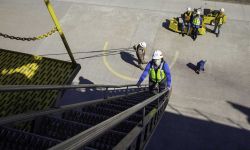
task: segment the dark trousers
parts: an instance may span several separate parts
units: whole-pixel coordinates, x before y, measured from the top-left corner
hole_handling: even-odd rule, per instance
[[[197,38],[198,32],[198,28],[194,27],[193,28],[193,39],[195,40]]]
[[[156,94],[163,91],[165,88],[166,90],[167,85],[166,84],[166,79],[162,80],[162,81],[158,83],[151,80],[149,80],[149,92],[155,94]]]
[[[217,37],[218,37],[220,33],[220,29],[222,25],[223,24],[215,23],[214,30],[213,30]],[[217,30],[217,31],[216,32],[216,30]]]
[[[183,21],[182,26],[182,33],[184,34],[185,27],[187,27],[187,35],[189,35],[191,24],[191,23]]]

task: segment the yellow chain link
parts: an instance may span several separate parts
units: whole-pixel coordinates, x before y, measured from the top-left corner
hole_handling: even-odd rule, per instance
[[[58,31],[56,27],[55,26],[52,30],[44,34],[34,37],[27,37],[29,38],[25,37],[19,37],[6,34],[4,34],[0,32],[0,36],[3,36],[1,37],[12,39],[24,41],[34,41],[43,39],[51,35],[57,31]]]
[[[35,36],[36,40],[40,40],[45,38],[51,35],[57,31],[58,31],[56,27],[55,26],[52,30],[46,33],[36,37]]]

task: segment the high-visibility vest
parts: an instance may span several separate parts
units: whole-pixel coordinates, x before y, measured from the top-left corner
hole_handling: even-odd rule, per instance
[[[199,17],[195,17],[193,20],[193,24],[197,26],[199,26],[201,22],[200,21]]]
[[[223,12],[222,14],[220,13],[215,17],[217,18],[215,18],[217,23],[222,24],[225,22],[225,14]]]
[[[163,69],[162,71],[162,68],[164,64],[165,63],[161,63],[160,67],[156,70],[155,70],[153,65],[152,64],[149,72],[149,77],[153,82],[157,82],[158,83],[165,79],[166,79],[166,75],[164,71]]]

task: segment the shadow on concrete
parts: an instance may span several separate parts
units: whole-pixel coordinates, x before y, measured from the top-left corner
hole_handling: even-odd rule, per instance
[[[105,95],[106,96],[105,90],[107,90],[104,88],[84,88],[80,89],[75,89],[65,90],[63,96],[57,104],[57,106],[67,105],[76,103],[90,101],[92,100],[103,99]],[[123,95],[127,92],[126,89],[127,88],[121,89],[119,89],[109,88],[107,95],[109,97],[121,95]],[[79,84],[93,84],[95,83],[81,76],[79,78]],[[136,88],[132,88],[128,89],[128,94],[140,91],[140,89]]]
[[[192,63],[189,63],[185,65],[187,66],[187,67],[191,69],[196,73],[197,67],[197,66]]]
[[[214,122],[201,120],[181,115],[182,114],[177,114],[165,112],[154,133],[145,150],[241,150],[245,150],[250,149],[250,131],[245,130],[232,127],[218,123]]]
[[[213,29],[206,27],[206,32],[208,32],[214,34]]]
[[[139,68],[138,64],[134,63],[139,61],[137,60],[139,59],[136,59],[134,55],[130,53],[123,51],[124,52],[120,52],[120,53],[122,60],[123,60],[129,64],[130,64],[138,68]]]
[[[250,125],[250,108],[245,106],[240,105],[229,101],[227,102],[234,108],[245,114],[247,117],[248,122]]]
[[[104,93],[102,90],[98,90],[95,88],[84,88],[80,89],[73,89],[65,90],[63,96],[58,104],[59,106],[62,105],[66,105],[76,103],[82,102],[95,99],[102,98]],[[79,78],[79,84],[93,84],[95,83],[81,76]]]
[[[134,52],[134,51],[131,46],[131,48],[122,48],[114,49],[104,50],[100,50],[85,52],[75,52],[73,53],[75,56],[79,56],[78,57],[74,59],[77,60],[92,58],[99,57],[114,55],[117,55],[124,51]],[[68,53],[51,53],[53,54],[49,54],[39,55],[42,56],[55,56],[68,55]],[[84,57],[81,57],[81,55],[84,55]]]
[[[162,27],[167,29],[170,30],[169,28],[170,20],[166,19],[166,21],[162,23]],[[171,31],[172,31],[172,30],[171,29]]]
[[[79,84],[95,84],[93,82],[81,76],[79,78]],[[86,92],[94,91],[97,89],[95,88],[86,88]]]

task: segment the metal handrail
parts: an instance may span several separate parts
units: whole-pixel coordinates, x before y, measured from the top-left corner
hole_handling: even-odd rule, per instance
[[[61,90],[68,89],[85,88],[114,88],[133,87],[137,86],[136,84],[118,85],[111,85],[93,84],[80,84],[76,85],[8,85],[0,86],[0,92],[7,92],[24,91],[29,91],[46,90]],[[146,84],[142,85],[141,86],[141,87],[145,87],[148,85]]]
[[[0,118],[0,125],[4,125],[9,124],[15,122],[21,122],[31,120],[35,118],[47,115],[58,113],[60,113],[68,110],[80,108],[85,106],[90,105],[97,104],[110,101],[124,97],[124,95],[120,95],[118,96],[114,96],[110,98],[106,99],[100,99],[84,102],[73,104],[62,106],[58,108],[51,108],[51,109],[34,112],[25,113],[12,116],[4,117],[5,118]],[[125,96],[129,96],[144,92],[145,91],[141,91],[139,92],[131,93]]]
[[[138,104],[114,116],[90,128],[82,132],[63,142],[50,148],[49,150],[60,150],[64,149],[71,150],[77,149],[87,144],[91,141],[98,137],[98,136],[102,134],[127,118],[136,112],[144,108],[149,104],[156,100],[164,94],[168,92],[168,90],[167,89],[162,92],[157,94]]]

